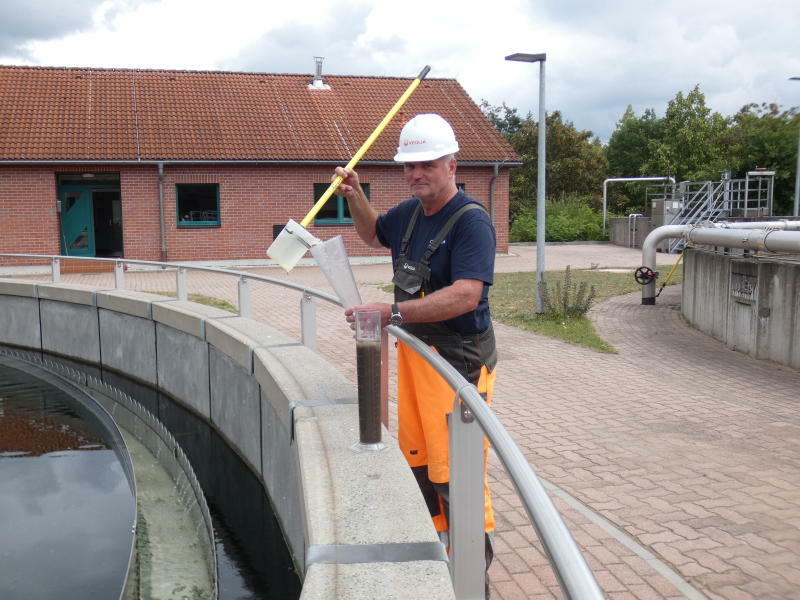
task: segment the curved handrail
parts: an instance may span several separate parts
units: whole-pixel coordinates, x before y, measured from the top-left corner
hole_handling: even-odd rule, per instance
[[[476,387],[470,383],[438,354],[417,337],[396,326],[386,326],[386,331],[406,344],[426,361],[457,393],[474,415],[483,432],[490,441],[510,476],[547,555],[566,597],[578,600],[595,600],[605,598],[581,552],[535,472],[509,434],[490,408],[486,404]],[[241,271],[212,267],[193,266],[182,263],[164,263],[152,261],[89,257],[74,257],[53,255],[13,254],[0,254],[0,257],[48,258],[52,260],[67,259],[150,265],[155,267],[191,269],[237,276],[275,284],[294,289],[341,306],[342,302],[331,294],[283,280]]]
[[[163,269],[169,268],[194,270],[232,275],[274,284],[293,289],[335,304],[341,305],[341,301],[331,294],[292,282],[256,274],[250,272],[214,267],[197,266],[184,263],[162,262],[128,259],[55,255],[7,253],[0,253],[0,257],[33,258],[56,260],[78,260],[94,262],[103,262],[144,265],[156,267]]]
[[[534,526],[567,598],[584,599],[600,599],[604,596],[589,567],[556,508],[533,469],[501,423],[474,386],[470,384],[444,359],[418,338],[396,326],[387,326],[387,331],[407,345],[430,364],[437,372],[455,391],[460,389],[460,397],[472,412],[507,470]]]

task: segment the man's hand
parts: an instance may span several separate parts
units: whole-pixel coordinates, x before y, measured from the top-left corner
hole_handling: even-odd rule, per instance
[[[345,310],[345,315],[346,319],[349,324],[351,329],[355,331],[355,317],[354,312],[362,310],[378,310],[381,314],[381,329],[389,324],[389,319],[391,315],[391,304],[374,302],[360,305],[354,306]]]
[[[332,180],[341,175],[343,179],[336,191],[346,198],[356,232],[361,239],[369,246],[375,248],[380,248],[381,244],[377,237],[376,228],[377,214],[370,204],[362,187],[357,173],[352,169],[341,167],[336,167]]]
[[[338,189],[339,194],[349,199],[353,197],[361,186],[359,180],[358,175],[355,170],[336,166],[334,176],[332,176],[332,180],[339,176],[342,177],[342,181],[339,186]]]

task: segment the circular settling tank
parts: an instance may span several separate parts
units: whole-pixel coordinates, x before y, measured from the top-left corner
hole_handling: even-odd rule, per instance
[[[72,385],[43,370],[14,359],[0,357],[0,550],[0,598],[6,600],[36,598],[58,598],[62,600],[93,598],[119,598],[127,578],[136,522],[135,490],[129,456],[118,430],[95,401]]]

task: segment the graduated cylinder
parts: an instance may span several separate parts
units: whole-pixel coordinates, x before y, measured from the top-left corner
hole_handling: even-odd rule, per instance
[[[363,449],[375,449],[382,448],[381,437],[382,428],[380,399],[381,369],[381,312],[376,310],[355,311],[357,375],[359,410],[359,442]]]

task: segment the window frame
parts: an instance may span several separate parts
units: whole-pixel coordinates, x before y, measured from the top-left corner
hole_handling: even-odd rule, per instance
[[[326,204],[335,201],[337,202],[337,218],[319,218],[315,216],[314,223],[315,226],[331,226],[352,225],[353,221],[352,217],[345,217],[345,209],[347,206],[347,201],[345,197],[334,193],[328,200]],[[328,188],[330,184],[322,183],[313,183],[313,203],[315,204]],[[370,183],[360,183],[368,200],[370,196]]]
[[[220,192],[220,183],[196,183],[184,182],[182,183],[175,183],[175,191],[176,223],[178,228],[184,228],[188,229],[195,228],[202,228],[221,227]],[[217,218],[215,221],[186,221],[181,218],[181,188],[185,186],[214,186]]]

